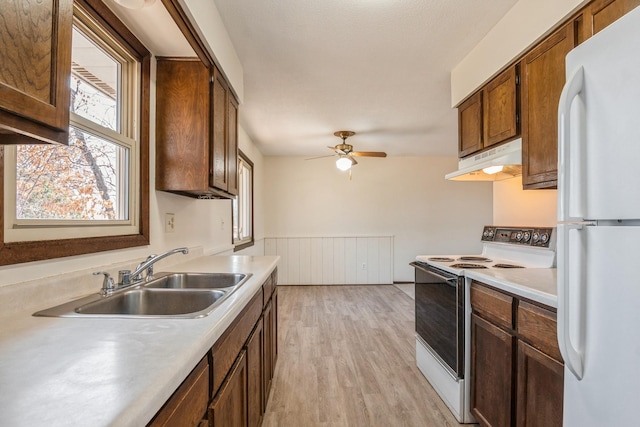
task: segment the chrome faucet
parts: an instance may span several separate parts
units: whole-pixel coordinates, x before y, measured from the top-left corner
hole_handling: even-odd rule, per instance
[[[153,278],[153,265],[158,261],[176,253],[188,254],[188,248],[183,247],[170,250],[159,255],[154,255],[156,254],[149,255],[145,261],[141,262],[133,272],[129,270],[123,270],[119,271],[119,281],[118,285],[121,287],[132,285],[143,280],[141,275],[144,270],[147,270],[145,280],[149,280]]]

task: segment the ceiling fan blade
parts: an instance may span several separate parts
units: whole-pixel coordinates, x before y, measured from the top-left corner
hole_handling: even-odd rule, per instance
[[[335,146],[328,146],[326,147],[336,152],[336,154],[341,155],[345,155],[349,154]]]
[[[323,158],[332,157],[336,156],[336,154],[332,154],[330,155],[320,156],[311,158],[307,158],[304,160],[311,160]]]
[[[358,164],[358,163],[355,158],[350,155],[346,156],[351,160],[352,164],[352,166],[354,166]]]
[[[385,152],[358,152],[354,151],[354,152],[349,153],[354,156],[367,157],[381,157],[383,158],[388,156]]]

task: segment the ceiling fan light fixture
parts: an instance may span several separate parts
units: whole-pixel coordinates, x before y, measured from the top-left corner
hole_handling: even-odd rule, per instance
[[[336,166],[339,170],[343,171],[347,171],[351,168],[353,163],[352,160],[345,156],[340,156],[336,161]]]

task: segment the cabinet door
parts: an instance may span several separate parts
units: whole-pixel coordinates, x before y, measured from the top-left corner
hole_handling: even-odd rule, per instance
[[[585,39],[597,33],[639,5],[640,5],[640,0],[595,0],[585,8],[583,13],[584,37]]]
[[[264,346],[263,335],[263,318],[261,317],[258,321],[254,330],[250,336],[246,344],[247,364],[248,411],[248,427],[260,427],[264,410],[264,387],[263,383],[264,379],[264,367],[263,350]]]
[[[208,114],[209,98],[208,94],[209,80],[209,70],[197,57],[187,59],[158,59],[156,84],[157,90],[156,115],[156,189],[168,191],[189,191],[206,192],[208,188],[209,165],[208,160],[209,121]]]
[[[212,128],[210,162],[211,171],[210,172],[211,186],[228,192],[227,169],[228,137],[228,121],[229,89],[221,73],[214,67],[212,87]]]
[[[209,408],[209,418],[211,427],[245,427],[248,425],[247,414],[247,360],[245,350],[242,350],[224,382],[212,402]]]
[[[226,168],[228,184],[228,192],[234,195],[238,195],[238,141],[237,132],[238,128],[237,124],[238,116],[238,104],[235,99],[234,96],[229,93],[228,118],[228,145],[227,168]]]
[[[524,188],[555,188],[557,184],[557,112],[559,99],[565,80],[565,56],[575,46],[574,26],[571,22],[546,39],[526,56],[522,63],[522,127],[523,149],[523,171],[522,180]]]
[[[272,296],[272,306],[271,329],[272,338],[271,345],[271,358],[272,362],[271,367],[271,377],[272,379],[275,373],[275,368],[278,356],[278,289],[279,288],[275,287],[274,292]]]
[[[458,108],[459,145],[459,157],[464,157],[482,149],[483,148],[482,99],[482,91],[479,91],[464,102]]]
[[[484,136],[484,148],[514,138],[519,134],[518,123],[519,106],[518,101],[518,69],[515,64],[490,82],[486,86],[483,90]]]
[[[517,425],[524,427],[545,427],[562,426],[563,390],[564,365],[522,341],[518,341],[517,394]]]
[[[269,392],[271,388],[272,377],[272,373],[274,369],[275,363],[272,352],[274,338],[273,327],[273,300],[270,300],[265,308],[263,312],[264,326],[264,347],[263,351],[264,369],[263,373],[264,377],[263,383],[264,385],[264,408],[266,409],[269,396]]]
[[[67,132],[69,124],[70,89],[68,83],[71,67],[71,42],[73,7],[73,0],[46,0],[35,2],[27,2],[15,0],[4,0],[0,9],[0,65],[0,127],[15,132],[49,142],[67,144]],[[20,143],[26,140],[1,132],[0,143]]]
[[[513,387],[514,345],[515,337],[509,333],[472,314],[471,347],[471,409],[474,416],[485,425],[496,427],[506,427],[511,425],[512,421]]]

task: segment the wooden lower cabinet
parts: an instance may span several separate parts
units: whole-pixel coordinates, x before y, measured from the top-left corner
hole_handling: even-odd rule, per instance
[[[472,412],[476,419],[484,425],[488,425],[496,427],[507,427],[512,425],[513,367],[512,362],[515,338],[513,335],[473,314],[472,323],[471,370],[473,376],[471,392]]]
[[[154,427],[168,426],[175,427],[189,427],[198,425],[206,415],[210,392],[209,390],[210,368],[208,357],[204,357],[201,361],[151,421],[147,426]]]
[[[245,427],[248,425],[247,412],[247,361],[246,352],[244,349],[236,360],[232,368],[213,401],[209,407],[209,419],[211,427]]]
[[[564,384],[564,366],[558,349],[556,333],[556,314],[553,309],[522,300],[519,296],[508,294],[475,281],[471,285],[470,295],[472,308],[471,329],[471,411],[482,426],[552,427],[562,425],[563,388]]]
[[[564,372],[563,364],[524,342],[518,340],[517,347],[517,426],[524,427],[547,427],[562,426],[562,415]]]
[[[248,407],[248,427],[257,427],[261,425],[265,402],[264,397],[265,388],[264,387],[264,338],[263,317],[261,316],[248,340],[245,346],[247,358],[247,377],[248,399],[247,403]]]

